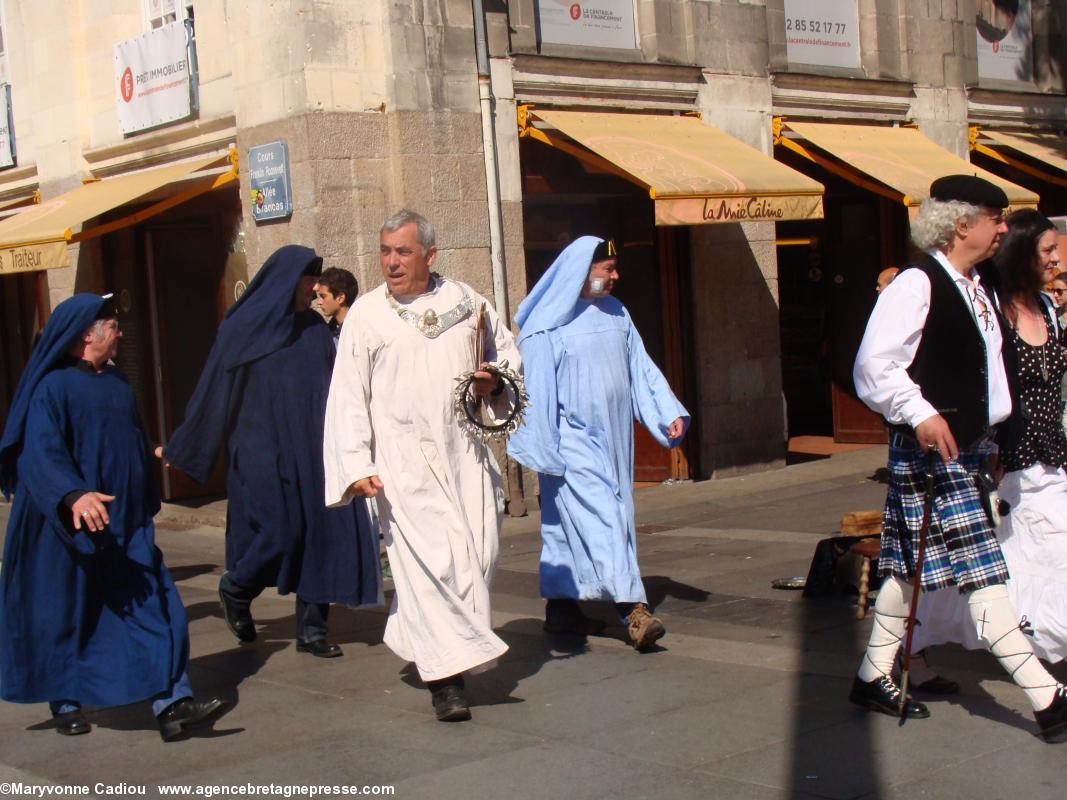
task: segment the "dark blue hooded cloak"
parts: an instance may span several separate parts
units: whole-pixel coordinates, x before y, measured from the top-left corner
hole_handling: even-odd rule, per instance
[[[179,594],[154,542],[153,517],[160,507],[154,465],[129,383],[117,368],[107,365],[100,373],[70,357],[70,348],[93,322],[105,299],[80,293],[58,305],[44,329],[19,382],[0,444],[0,485],[14,500],[6,537],[0,583],[0,697],[13,702],[75,701],[100,707],[125,704],[166,692],[185,674],[188,656],[187,620]],[[102,532],[75,531],[63,498],[73,491],[99,491],[116,497],[108,506],[110,522]]]
[[[328,327],[315,311],[295,312],[294,295],[302,276],[322,263],[312,249],[289,244],[273,253],[224,319],[182,423],[164,450],[167,461],[202,483],[207,480],[224,441],[228,454],[226,566],[233,580],[246,588],[276,586],[281,594],[293,592],[309,603],[374,604],[378,599],[378,542],[363,502],[327,510],[322,450],[325,408],[336,349]]]

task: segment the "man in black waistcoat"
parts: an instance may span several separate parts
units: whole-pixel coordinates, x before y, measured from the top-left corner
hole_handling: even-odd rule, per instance
[[[1067,688],[1048,675],[1021,629],[1004,587],[1008,574],[978,482],[978,472],[992,450],[992,428],[1007,419],[1013,406],[1001,353],[1002,337],[991,290],[982,283],[976,266],[993,254],[1006,227],[1002,214],[1009,201],[1001,188],[976,176],[954,175],[935,180],[912,226],[912,240],[925,254],[906,266],[881,295],[871,316],[855,363],[854,378],[859,398],[885,418],[890,427],[889,458],[890,483],[885,507],[878,573],[885,578],[876,603],[871,637],[850,694],[851,703],[897,716],[902,694],[891,676],[909,612],[925,498],[924,472],[928,457],[934,450],[934,495],[920,587],[928,592],[954,585],[968,597],[969,612],[980,638],[1026,693],[1046,741],[1067,741]],[[954,683],[936,678],[915,687],[945,694],[959,689]],[[928,718],[927,706],[908,698],[904,708],[909,717]]]

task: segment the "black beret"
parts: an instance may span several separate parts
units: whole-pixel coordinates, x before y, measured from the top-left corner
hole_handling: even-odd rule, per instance
[[[99,310],[93,319],[100,320],[118,317],[119,313],[114,300],[114,295],[110,293],[102,296],[103,302]]]
[[[613,240],[609,239],[600,242],[595,249],[590,263],[595,263],[612,259],[617,258],[617,251]]]
[[[968,203],[976,206],[1003,209],[1010,204],[1004,191],[993,183],[973,175],[958,174],[941,177],[933,182],[930,187],[930,198],[940,201],[958,201]]]

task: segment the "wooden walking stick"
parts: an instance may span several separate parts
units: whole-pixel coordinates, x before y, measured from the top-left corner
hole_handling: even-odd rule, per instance
[[[479,307],[477,319],[475,341],[474,345],[473,370],[477,371],[481,370],[485,355],[486,329],[486,308],[484,302]],[[474,400],[474,404],[477,414],[481,415],[483,406],[483,398],[479,395],[475,395]]]
[[[483,302],[479,307],[476,327],[475,348],[473,363],[473,370],[480,370],[485,356],[485,350],[487,329],[486,312],[486,306]]]
[[[939,457],[939,452],[936,446],[931,446],[927,456],[925,470],[925,496],[923,518],[916,557],[914,582],[910,607],[906,624],[906,634],[901,673],[901,693],[899,711],[902,725],[906,716],[907,695],[912,643],[921,584],[922,569],[925,556],[925,547],[931,519],[933,504],[935,459]]]

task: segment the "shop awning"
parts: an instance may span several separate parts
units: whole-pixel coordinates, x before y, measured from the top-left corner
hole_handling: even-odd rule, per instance
[[[92,181],[0,222],[0,274],[57,268],[69,265],[67,245],[130,226],[201,194],[236,179],[238,175],[236,150],[226,155],[215,154],[130,174]],[[87,221],[133,201],[161,188],[188,179],[193,181],[187,188],[179,188],[170,196],[124,218],[74,233],[74,229]],[[220,174],[206,172],[199,181],[196,173],[227,161],[231,167]]]
[[[0,212],[10,212],[17,209],[27,208],[40,203],[40,198],[39,191],[36,190],[31,194],[22,195],[11,198],[11,197],[0,200]]]
[[[520,136],[528,136],[573,155],[596,170],[614,173],[646,189],[654,201],[656,225],[682,225],[750,221],[773,221],[822,218],[823,185],[694,117],[640,114],[546,110],[519,107]]]
[[[1029,133],[1015,132],[1009,133],[992,130],[981,130],[975,125],[971,130],[971,146],[973,150],[1033,175],[1047,182],[1067,187],[1067,138],[1054,133]],[[1017,157],[1016,152],[1042,164],[1044,168],[1039,168]],[[982,139],[991,140],[988,145]]]
[[[853,183],[915,209],[928,195],[929,186],[936,178],[951,174],[971,174],[984,178],[1001,187],[1007,194],[1011,208],[1034,207],[1039,201],[1038,195],[975,165],[936,144],[914,128],[785,121],[775,120],[775,144],[780,144]]]

